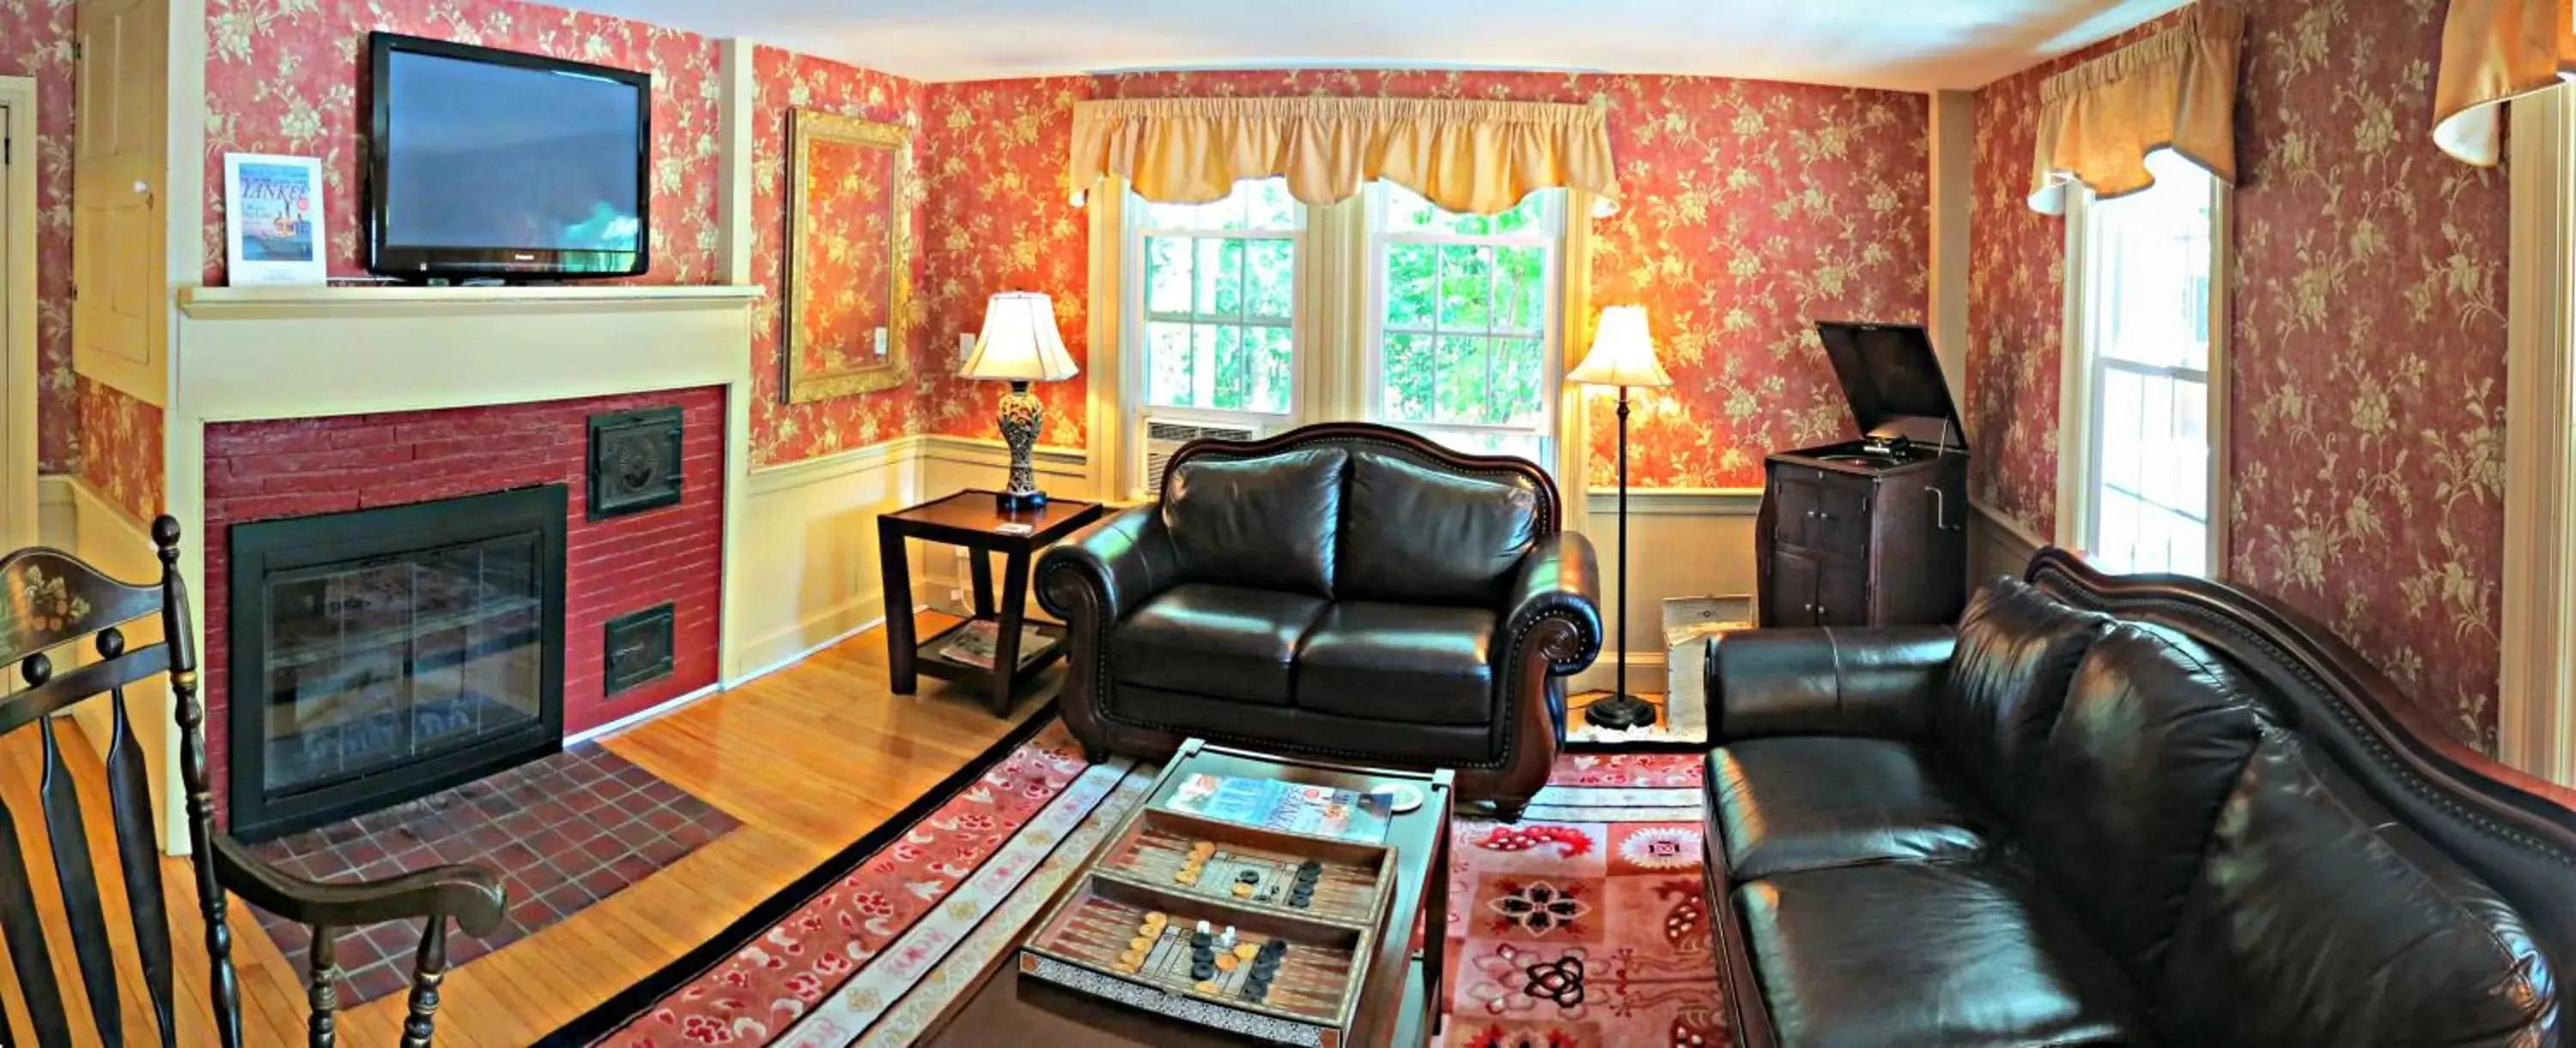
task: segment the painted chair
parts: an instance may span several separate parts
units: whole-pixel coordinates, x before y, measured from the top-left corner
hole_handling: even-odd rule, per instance
[[[125,584],[58,550],[31,547],[0,558],[0,665],[14,663],[23,687],[0,694],[0,738],[31,728],[41,753],[38,813],[59,903],[47,909],[66,929],[98,1042],[127,1044],[122,993],[138,985],[146,997],[154,1034],[137,1033],[131,1043],[181,1044],[168,893],[152,826],[156,811],[144,769],[153,759],[132,730],[126,688],[166,673],[176,716],[195,900],[204,928],[213,1037],[204,1037],[191,1017],[189,1043],[244,1044],[240,990],[233,965],[226,893],[311,927],[309,1041],[319,1047],[335,1042],[335,942],[349,928],[396,919],[424,920],[401,1044],[421,1048],[432,1042],[450,920],[467,934],[488,934],[504,915],[504,892],[489,872],[454,865],[366,883],[319,883],[278,871],[215,829],[196,660],[186,593],[177,570],[179,525],[164,515],[151,528],[162,569],[157,583]],[[14,813],[0,794],[0,933],[30,1016],[13,1015],[0,996],[0,1043],[56,1048],[73,1044],[73,1024],[48,945]],[[115,854],[93,856],[93,832],[64,759],[56,713],[102,698],[112,732],[104,761]],[[126,900],[131,937],[112,936],[104,898]],[[157,618],[161,641],[132,648],[124,628]],[[96,659],[74,668],[69,657],[79,643],[89,642]],[[140,982],[120,981],[120,966],[130,963]],[[117,956],[130,943],[132,961]]]

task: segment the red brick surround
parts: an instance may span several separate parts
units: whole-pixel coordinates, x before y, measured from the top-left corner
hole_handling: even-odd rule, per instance
[[[213,424],[206,428],[205,503],[204,672],[209,753],[219,820],[228,822],[228,641],[229,529],[231,524],[422,502],[558,482],[569,487],[565,597],[565,731],[575,734],[716,682],[726,411],[722,387],[479,408]],[[593,523],[586,518],[587,419],[591,414],[672,405],[684,410],[684,497],[680,504]],[[611,698],[605,697],[601,632],[605,620],[666,601],[675,603],[675,672]]]

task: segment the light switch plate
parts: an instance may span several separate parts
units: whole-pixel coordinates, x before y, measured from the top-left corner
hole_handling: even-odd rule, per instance
[[[887,355],[887,329],[883,326],[879,326],[873,329],[873,351],[875,356],[882,358]]]

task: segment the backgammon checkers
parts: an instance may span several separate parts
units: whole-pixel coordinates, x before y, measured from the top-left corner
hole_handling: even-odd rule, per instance
[[[1311,907],[1316,886],[1322,874],[1322,867],[1319,862],[1311,859],[1303,862],[1297,867],[1287,904],[1292,908],[1303,909]]]
[[[1202,840],[1195,843],[1187,853],[1180,869],[1174,873],[1173,881],[1185,887],[1195,887],[1210,857],[1214,854],[1216,846],[1213,842]]]
[[[1133,974],[1140,968],[1161,936],[1168,922],[1168,917],[1160,912],[1148,912],[1136,928],[1137,935],[1128,942],[1128,949],[1118,957],[1115,967],[1121,974]]]

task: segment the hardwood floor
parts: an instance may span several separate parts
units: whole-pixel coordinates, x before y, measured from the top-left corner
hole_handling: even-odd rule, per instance
[[[856,636],[801,663],[605,740],[608,748],[739,818],[744,825],[651,877],[533,936],[451,972],[444,987],[437,1042],[443,1046],[523,1047],[686,952],[786,884],[875,827],[1030,716],[1053,690],[1061,668],[1023,697],[1007,720],[990,716],[979,693],[924,677],[916,697],[889,693],[882,630]],[[229,920],[243,990],[248,1043],[262,1046],[304,1043],[307,1009],[296,966],[279,952],[236,899]],[[37,795],[39,741],[30,729],[0,740],[0,801],[16,814],[57,968],[74,1015],[87,1016],[43,843]],[[164,858],[178,950],[182,1045],[212,1044],[205,1011],[207,966],[187,861]],[[112,857],[103,774],[92,748],[69,723],[57,723],[64,754],[81,788],[96,855]],[[341,1044],[362,1046],[397,1043],[405,1002],[398,994],[341,1013]],[[147,1044],[151,1027],[128,940],[120,949],[128,1041]],[[5,979],[0,994],[21,1023],[28,1014],[13,979]],[[927,613],[919,619],[923,637],[955,620]],[[121,915],[122,885],[104,888],[110,910]],[[96,1044],[84,1018],[75,1022],[77,1044]],[[120,916],[109,923],[130,941]],[[112,860],[100,874],[113,881]]]

